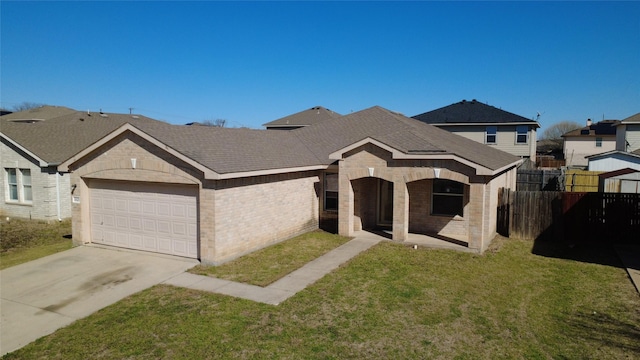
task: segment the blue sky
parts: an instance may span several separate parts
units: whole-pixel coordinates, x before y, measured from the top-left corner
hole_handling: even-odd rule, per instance
[[[132,106],[136,113],[178,124],[224,117],[231,127],[245,126],[259,128],[264,123],[320,104],[342,114],[377,105],[412,116],[466,99],[475,99],[531,119],[539,112],[543,128],[561,120],[623,119],[640,111],[640,2],[209,2],[100,2],[1,2],[0,105],[7,108],[26,101],[71,107],[75,109],[127,113]]]

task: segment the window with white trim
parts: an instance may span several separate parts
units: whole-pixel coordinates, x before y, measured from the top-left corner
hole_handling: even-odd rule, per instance
[[[329,211],[338,211],[338,173],[325,173],[324,180],[324,210]]]
[[[10,202],[27,203],[31,203],[33,199],[32,189],[31,174],[30,169],[5,168],[6,182],[5,186],[6,192],[6,201]]]
[[[602,147],[602,139],[603,141],[602,137],[596,137],[595,140],[595,146],[598,147]]]
[[[487,126],[486,128],[485,139],[485,143],[488,144],[496,144],[497,140],[497,126]]]
[[[457,216],[455,215],[463,216],[464,201],[464,184],[454,181],[443,179],[433,179],[432,206],[432,215]]]
[[[524,125],[520,125],[516,127],[516,143],[519,144],[527,144],[528,142],[528,126]]]

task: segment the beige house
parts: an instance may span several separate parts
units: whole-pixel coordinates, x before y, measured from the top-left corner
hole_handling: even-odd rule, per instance
[[[3,184],[0,188],[0,214],[4,216],[51,221],[60,220],[71,217],[70,179],[68,174],[56,171],[58,165],[86,147],[127,122],[159,122],[140,115],[110,114],[97,112],[83,112],[59,106],[43,106],[37,108],[9,114],[0,117],[0,180]]]
[[[616,127],[616,145],[615,150],[621,151],[632,152],[640,149],[640,112],[621,121]]]
[[[410,233],[437,234],[480,252],[487,248],[496,231],[497,191],[500,187],[515,188],[517,157],[379,107],[372,108],[291,131],[278,131],[158,125],[137,123],[125,124],[60,165],[59,171],[71,171],[73,227],[73,241],[77,244],[96,243],[196,258],[207,264],[219,264],[260,248],[317,228],[324,221],[337,221],[339,233],[348,236],[361,229],[380,229],[390,231],[394,241],[407,241]]]
[[[616,146],[616,126],[621,122],[617,120],[604,120],[593,124],[589,118],[585,127],[571,131],[563,135],[564,143],[564,154],[567,167],[587,167],[589,162],[588,157],[592,155],[603,153],[615,150]]]
[[[536,130],[541,126],[535,121],[480,102],[475,99],[471,101],[463,100],[459,102],[414,116],[413,118],[475,141],[498,149],[522,158],[528,158],[532,161],[536,162]]]

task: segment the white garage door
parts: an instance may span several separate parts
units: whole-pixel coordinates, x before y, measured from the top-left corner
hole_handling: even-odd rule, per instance
[[[91,234],[92,242],[102,244],[194,258],[198,258],[197,227],[197,188],[192,186],[168,185],[164,184],[106,181],[91,180],[90,187]]]

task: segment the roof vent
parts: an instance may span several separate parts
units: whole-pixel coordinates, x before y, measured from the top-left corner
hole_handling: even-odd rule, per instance
[[[107,114],[101,113],[100,112],[100,117],[106,118],[109,116]]]
[[[135,115],[133,115],[132,118],[137,119],[139,119],[139,116]]]

